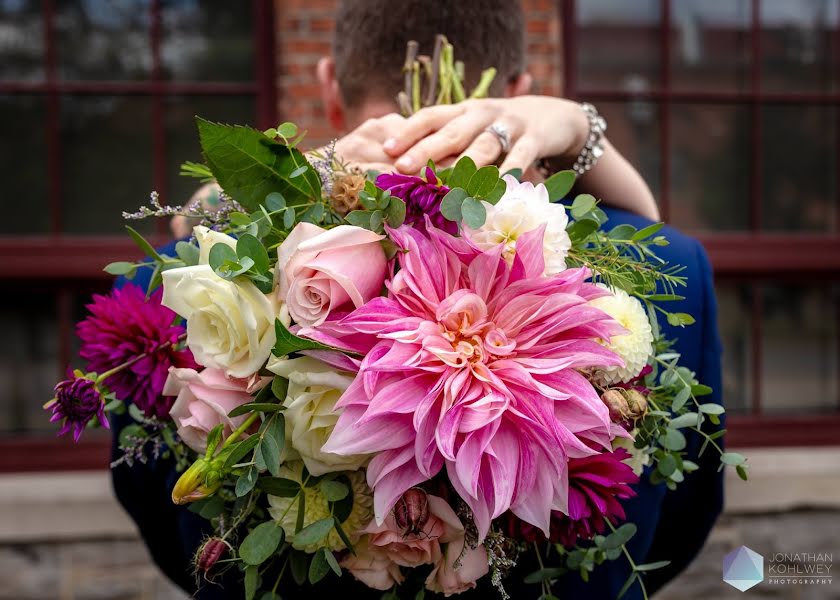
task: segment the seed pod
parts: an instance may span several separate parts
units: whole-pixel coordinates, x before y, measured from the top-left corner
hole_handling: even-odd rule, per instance
[[[415,487],[407,490],[395,505],[393,513],[397,527],[401,530],[404,536],[420,534],[428,520],[429,516],[428,496],[426,492],[420,488]]]
[[[210,538],[201,546],[196,554],[195,561],[196,570],[206,576],[210,570],[224,555],[228,548],[227,543],[220,538]]]
[[[648,409],[648,402],[646,396],[637,390],[633,389],[625,391],[628,407],[628,418],[634,420],[638,419],[644,416]]]
[[[628,420],[630,411],[628,401],[620,389],[609,389],[602,394],[601,399],[609,410],[610,418],[613,422],[619,423]]]
[[[338,177],[334,183],[332,193],[330,198],[332,206],[337,212],[343,216],[360,207],[358,196],[359,192],[364,189],[365,181],[365,177],[357,174],[349,174]]]

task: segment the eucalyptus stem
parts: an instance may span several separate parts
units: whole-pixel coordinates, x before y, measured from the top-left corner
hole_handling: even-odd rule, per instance
[[[635,562],[627,549],[626,544],[622,543],[621,548],[622,552],[630,565],[634,575],[638,581],[641,588],[644,600],[648,600],[648,594],[643,580],[637,569],[637,566]],[[605,517],[604,519],[612,532],[615,533],[616,529],[611,520]]]

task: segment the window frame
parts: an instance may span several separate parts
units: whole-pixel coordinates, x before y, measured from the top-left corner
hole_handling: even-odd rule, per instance
[[[578,85],[577,0],[558,0],[561,19],[564,96],[593,102],[643,100],[656,104],[660,126],[658,143],[660,163],[659,185],[661,218],[667,221],[671,212],[671,112],[674,105],[681,103],[747,106],[750,115],[749,198],[750,230],[721,234],[704,232],[696,235],[706,248],[718,282],[742,282],[752,286],[750,379],[753,391],[749,414],[728,414],[728,443],[735,446],[836,445],[840,442],[840,398],[837,399],[837,412],[823,415],[764,415],[761,411],[761,350],[763,309],[758,279],[769,277],[812,282],[815,275],[828,282],[840,280],[840,93],[769,92],[762,90],[761,0],[750,0],[749,33],[750,41],[749,88],[745,91],[719,92],[674,90],[672,86],[672,0],[660,0],[660,21],[655,27],[659,40],[659,87],[637,92],[620,89],[588,89]],[[770,105],[795,105],[803,103],[837,107],[837,159],[833,232],[817,234],[762,232],[762,135],[761,108]],[[831,36],[831,52],[840,64],[840,22]]]
[[[47,208],[49,212],[49,231],[40,235],[0,236],[0,282],[6,284],[40,280],[54,283],[59,342],[56,378],[63,377],[63,366],[71,363],[72,337],[74,333],[72,292],[82,287],[107,287],[110,277],[102,271],[103,265],[115,261],[141,258],[137,247],[124,236],[66,235],[62,233],[62,190],[60,122],[60,99],[64,95],[146,96],[152,101],[152,121],[151,126],[153,187],[166,199],[167,180],[166,99],[171,96],[254,96],[257,127],[266,128],[276,125],[278,116],[277,57],[279,50],[275,37],[275,9],[273,0],[252,0],[254,57],[254,80],[243,82],[194,81],[171,81],[163,78],[161,54],[162,32],[162,0],[150,0],[148,33],[152,59],[150,79],[139,81],[66,80],[58,78],[55,28],[56,0],[42,0],[41,10],[44,56],[44,78],[38,81],[0,80],[0,95],[36,95],[46,99],[45,133],[46,145]],[[84,439],[77,444],[50,435],[4,433],[0,439],[0,473],[100,469],[108,465],[111,439],[107,436]],[[157,246],[170,241],[166,220],[158,220],[154,233],[148,238]]]

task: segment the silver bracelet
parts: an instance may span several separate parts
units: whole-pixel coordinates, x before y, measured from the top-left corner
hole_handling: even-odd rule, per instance
[[[577,175],[579,177],[594,167],[604,152],[604,136],[607,126],[605,119],[599,114],[597,110],[592,104],[584,102],[580,105],[589,122],[589,133],[584,146],[574,164],[572,168]]]

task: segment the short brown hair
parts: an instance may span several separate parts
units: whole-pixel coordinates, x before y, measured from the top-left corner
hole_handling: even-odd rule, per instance
[[[436,34],[444,34],[454,46],[456,59],[464,61],[466,86],[467,91],[477,84],[483,69],[494,66],[498,71],[489,94],[500,96],[506,84],[524,71],[524,20],[519,0],[341,0],[336,20],[334,47],[337,80],[345,105],[355,108],[370,98],[394,98],[403,87],[402,69],[407,41],[418,40],[420,53],[431,55]]]

